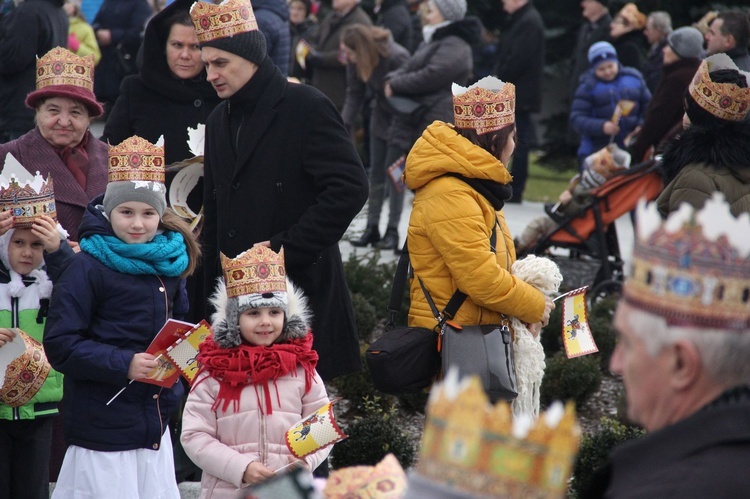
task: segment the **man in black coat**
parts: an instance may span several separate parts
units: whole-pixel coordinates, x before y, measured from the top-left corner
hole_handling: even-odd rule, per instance
[[[544,41],[544,26],[541,16],[530,0],[502,0],[504,10],[511,15],[498,43],[497,60],[493,73],[501,80],[515,84],[517,90],[516,107],[517,146],[513,158],[511,172],[513,176],[512,188],[513,196],[509,202],[521,203],[528,174],[528,157],[530,149],[536,144],[536,133],[531,114],[539,111],[541,107],[541,91],[545,52]]]
[[[278,252],[283,246],[288,276],[307,296],[313,312],[314,347],[321,357],[317,369],[325,380],[358,370],[361,366],[357,332],[350,295],[346,284],[338,243],[354,217],[366,203],[368,192],[365,171],[335,107],[329,99],[313,86],[289,83],[267,56],[263,35],[257,30],[249,1],[238,1],[216,6],[203,2],[194,4],[191,12],[201,46],[209,81],[224,101],[210,114],[206,128],[204,190],[205,223],[202,235],[207,279],[206,289],[213,289],[220,273],[219,252],[232,258],[256,244],[263,244]],[[222,19],[245,19],[242,24],[225,25]]]
[[[36,58],[41,57],[52,49],[59,46],[67,47],[68,27],[68,19],[62,7],[65,0],[26,0],[4,17],[0,23],[0,143],[11,141],[23,135],[34,127],[34,111],[26,107],[24,103],[26,96],[35,89],[36,79]]]

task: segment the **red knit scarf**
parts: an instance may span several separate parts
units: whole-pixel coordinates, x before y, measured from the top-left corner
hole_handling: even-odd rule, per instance
[[[305,372],[305,393],[309,392],[314,379],[318,355],[312,348],[313,334],[309,332],[302,338],[267,346],[257,346],[244,344],[231,348],[222,348],[217,345],[211,336],[202,343],[197,359],[201,366],[198,375],[205,372],[218,381],[220,386],[218,395],[212,407],[215,412],[221,404],[221,411],[226,411],[231,402],[234,411],[238,411],[241,392],[246,385],[254,385],[261,413],[273,414],[269,382],[273,382],[276,391],[277,405],[281,406],[276,379],[288,374],[295,376],[297,365],[301,366]],[[259,388],[263,390],[265,410],[261,402]]]
[[[88,142],[89,133],[85,132],[82,141],[77,145],[73,147],[69,146],[62,148],[56,150],[58,154],[75,179],[85,191],[87,178],[89,167],[89,158],[86,149]]]

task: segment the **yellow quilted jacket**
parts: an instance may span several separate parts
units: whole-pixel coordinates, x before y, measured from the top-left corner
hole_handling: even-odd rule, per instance
[[[541,292],[510,274],[509,270],[516,257],[513,242],[502,211],[495,211],[490,202],[462,180],[444,174],[455,173],[468,178],[486,179],[505,184],[513,179],[503,164],[489,153],[456,133],[450,125],[436,121],[425,130],[408,155],[404,174],[406,185],[416,191],[407,235],[410,257],[415,276],[410,285],[411,303],[408,322],[410,326],[433,327],[436,322],[416,277],[420,277],[429,291],[437,307],[441,312],[457,287],[468,296],[454,318],[459,324],[472,325],[500,323],[502,313],[530,323],[540,322],[546,302]],[[491,252],[490,241],[492,226],[498,223],[496,253]]]

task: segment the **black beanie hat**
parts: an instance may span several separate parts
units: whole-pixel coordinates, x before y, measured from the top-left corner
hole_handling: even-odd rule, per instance
[[[212,47],[230,52],[256,64],[260,64],[265,59],[267,52],[265,37],[258,29],[252,31],[236,34],[230,37],[220,38],[200,43],[202,47]]]

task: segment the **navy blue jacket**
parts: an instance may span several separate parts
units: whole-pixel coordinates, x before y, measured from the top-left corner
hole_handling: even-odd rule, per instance
[[[619,119],[620,133],[614,138],[619,147],[625,148],[623,141],[626,136],[642,123],[651,95],[640,72],[632,68],[620,66],[619,74],[613,81],[605,82],[596,77],[592,68],[582,75],[580,83],[571,106],[570,121],[574,128],[581,136],[581,143],[577,153],[581,159],[608,145],[611,138],[602,131],[604,123],[611,120],[618,101],[624,99],[634,101],[635,105],[630,114]]]
[[[52,367],[64,374],[63,421],[66,443],[98,451],[119,451],[143,448],[157,449],[171,414],[176,411],[184,390],[180,381],[170,389],[139,382],[128,385],[127,372],[135,353],[144,352],[171,313],[171,305],[179,294],[180,278],[125,274],[110,269],[89,254],[80,251],[72,260],[55,285],[44,335],[44,347]],[[103,200],[101,195],[89,204],[80,228],[81,238],[97,234],[113,234],[109,223],[94,206]],[[125,385],[125,390],[108,407],[106,403]]]
[[[266,39],[267,54],[285,77],[289,74],[290,35],[289,28],[289,8],[286,0],[253,0],[252,5],[259,29]]]

